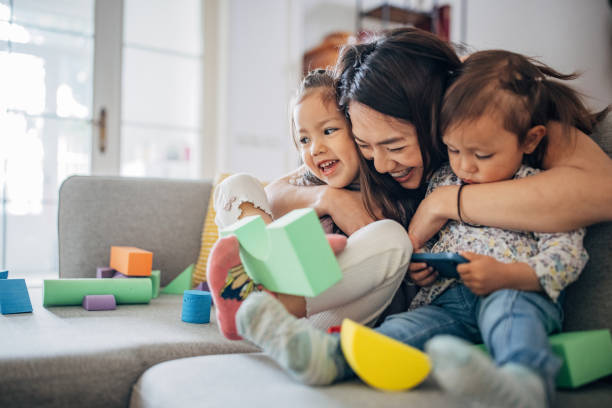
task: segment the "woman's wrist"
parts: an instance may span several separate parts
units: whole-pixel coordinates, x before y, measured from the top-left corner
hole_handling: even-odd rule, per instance
[[[450,186],[443,186],[436,189],[432,194],[436,194],[439,196],[433,201],[435,204],[433,211],[439,219],[447,219],[459,220],[459,216],[457,212],[457,197],[459,190],[459,186],[455,185]]]

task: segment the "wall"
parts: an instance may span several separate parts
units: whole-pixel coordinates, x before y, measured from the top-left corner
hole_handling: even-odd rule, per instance
[[[297,164],[297,155],[288,135],[288,102],[298,82],[303,52],[315,46],[331,31],[355,30],[357,10],[355,0],[265,0],[254,2],[247,0],[230,0],[221,4],[227,4],[227,56],[225,90],[226,102],[221,97],[226,112],[220,127],[226,129],[219,133],[218,171],[249,172],[268,181],[289,171]],[[612,12],[607,0],[593,0],[578,2],[574,0],[540,0],[536,2],[528,0],[440,0],[437,4],[450,3],[452,8],[451,38],[455,43],[464,40],[472,49],[503,48],[539,57],[544,62],[563,72],[582,71],[584,75],[574,83],[584,93],[593,97],[588,103],[596,109],[612,102]],[[367,9],[377,2],[363,0],[362,8]],[[427,8],[432,1],[413,2]],[[462,28],[463,17],[467,23]]]

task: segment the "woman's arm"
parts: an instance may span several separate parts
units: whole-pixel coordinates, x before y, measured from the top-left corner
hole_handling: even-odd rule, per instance
[[[464,220],[471,223],[510,229],[525,230],[537,232],[564,232],[599,222],[612,220],[612,160],[595,142],[582,132],[575,130],[570,141],[566,141],[560,125],[552,123],[549,127],[549,146],[544,162],[545,171],[527,178],[464,187],[461,198],[461,215]],[[448,219],[458,220],[457,209],[458,186],[447,186],[439,188],[422,201],[409,226],[409,233],[416,247],[420,247],[442,227]]]
[[[294,209],[307,207],[314,208],[318,216],[329,215],[337,226],[348,235],[374,221],[367,212],[362,202],[360,192],[334,188],[325,185],[309,186],[298,186],[290,183],[291,179],[301,173],[302,167],[266,186],[266,193],[271,206],[274,218],[280,217]]]

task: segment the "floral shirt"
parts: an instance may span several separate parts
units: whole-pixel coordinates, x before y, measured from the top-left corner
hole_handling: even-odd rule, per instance
[[[504,263],[525,262],[533,268],[545,293],[556,303],[562,290],[578,278],[588,259],[588,256],[582,244],[585,230],[581,229],[565,233],[538,233],[507,230],[491,227],[471,227],[453,220],[447,223],[427,245],[431,253],[467,251],[490,256]],[[410,309],[428,304],[448,288],[458,283],[457,279],[441,278],[432,285],[421,288],[410,305]],[[447,164],[434,173],[428,187],[427,195],[437,187],[447,185],[459,185],[460,181]],[[513,178],[523,178],[535,174],[539,171],[523,164]]]

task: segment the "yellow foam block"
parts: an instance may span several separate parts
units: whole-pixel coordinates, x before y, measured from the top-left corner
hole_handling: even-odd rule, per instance
[[[399,391],[413,388],[422,382],[428,375],[431,369],[431,365],[428,356],[419,350],[376,332],[369,328],[360,325],[348,319],[344,319],[342,325],[340,334],[342,350],[347,361],[356,374],[366,383],[375,388],[390,391]]]

